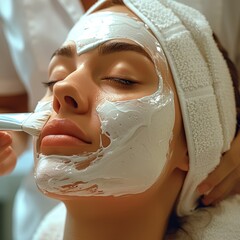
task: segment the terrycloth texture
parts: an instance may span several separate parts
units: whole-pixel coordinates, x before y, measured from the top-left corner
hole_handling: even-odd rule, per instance
[[[240,215],[239,217],[240,209],[240,195],[233,197],[223,201],[215,207],[211,207],[204,209],[199,209],[193,214],[184,218],[183,221],[185,222],[182,227],[185,231],[179,229],[175,235],[165,237],[165,240],[240,240],[240,230],[239,225]]]
[[[229,149],[231,141],[234,137],[236,122],[236,111],[232,83],[227,66],[212,37],[212,32],[205,18],[197,11],[184,5],[178,3],[171,0],[123,0],[126,5],[148,25],[159,41],[167,57],[174,79],[180,102],[186,135],[189,155],[190,160],[188,173],[182,190],[177,208],[178,215],[182,216],[190,214],[197,207],[197,200],[199,196],[196,192],[196,187],[219,163],[221,154],[225,151]]]
[[[47,214],[46,215],[41,222],[35,234],[34,235],[33,240],[62,240],[63,238],[65,222],[66,214],[66,209],[64,204],[60,203],[55,207]]]

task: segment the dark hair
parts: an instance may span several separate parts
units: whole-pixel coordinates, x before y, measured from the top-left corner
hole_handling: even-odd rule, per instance
[[[228,53],[221,44],[216,35],[214,34],[213,33],[213,37],[219,49],[222,53],[225,60],[229,69],[230,74],[231,76],[234,89],[235,98],[237,113],[237,118],[236,135],[240,126],[240,101],[239,84],[239,78],[238,73],[236,67],[229,57]]]
[[[123,1],[121,0],[112,0],[110,1],[114,4],[118,4],[122,5],[123,3]]]

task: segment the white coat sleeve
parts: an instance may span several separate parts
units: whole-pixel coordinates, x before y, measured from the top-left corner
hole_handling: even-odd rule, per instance
[[[2,23],[4,35],[8,45],[14,66],[28,94],[30,111],[34,109],[38,101],[44,96],[45,92],[42,82],[48,81],[48,66],[51,56],[56,49],[62,45],[70,29],[82,14],[83,10],[80,5],[78,0],[72,0],[70,5],[67,1],[60,0],[48,1],[5,0],[7,1],[0,1],[0,15]]]
[[[5,96],[21,94],[25,92],[26,90],[17,73],[11,58],[7,43],[3,32],[3,23],[1,23],[0,26],[0,96]]]

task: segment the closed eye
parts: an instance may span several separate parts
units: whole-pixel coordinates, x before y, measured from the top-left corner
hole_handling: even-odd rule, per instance
[[[136,82],[132,80],[122,78],[114,77],[106,77],[102,80],[108,80],[114,83],[120,84],[123,85],[133,85],[137,83],[138,82]]]
[[[42,82],[43,85],[48,88],[52,91],[53,90],[53,86],[60,80],[51,80],[53,81]]]

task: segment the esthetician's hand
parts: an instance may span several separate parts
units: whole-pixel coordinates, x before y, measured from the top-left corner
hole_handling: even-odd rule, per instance
[[[14,168],[16,166],[17,156],[20,156],[24,152],[27,147],[27,143],[28,137],[26,133],[22,132],[4,131],[0,131],[0,176],[2,176],[10,173]],[[28,97],[27,93],[22,93],[20,94],[7,96],[9,95],[0,96],[0,113],[15,113],[28,112]]]
[[[16,164],[16,161],[17,157],[15,152],[12,147],[12,137],[10,134],[10,133],[4,131],[0,131],[0,176],[6,175],[7,174],[11,172],[14,168]]]
[[[215,205],[215,204],[229,196],[237,193],[240,194],[240,130],[236,137],[232,142],[230,150],[225,153],[222,157],[221,162],[217,168],[198,186],[197,191],[204,195],[201,202],[205,205]]]

